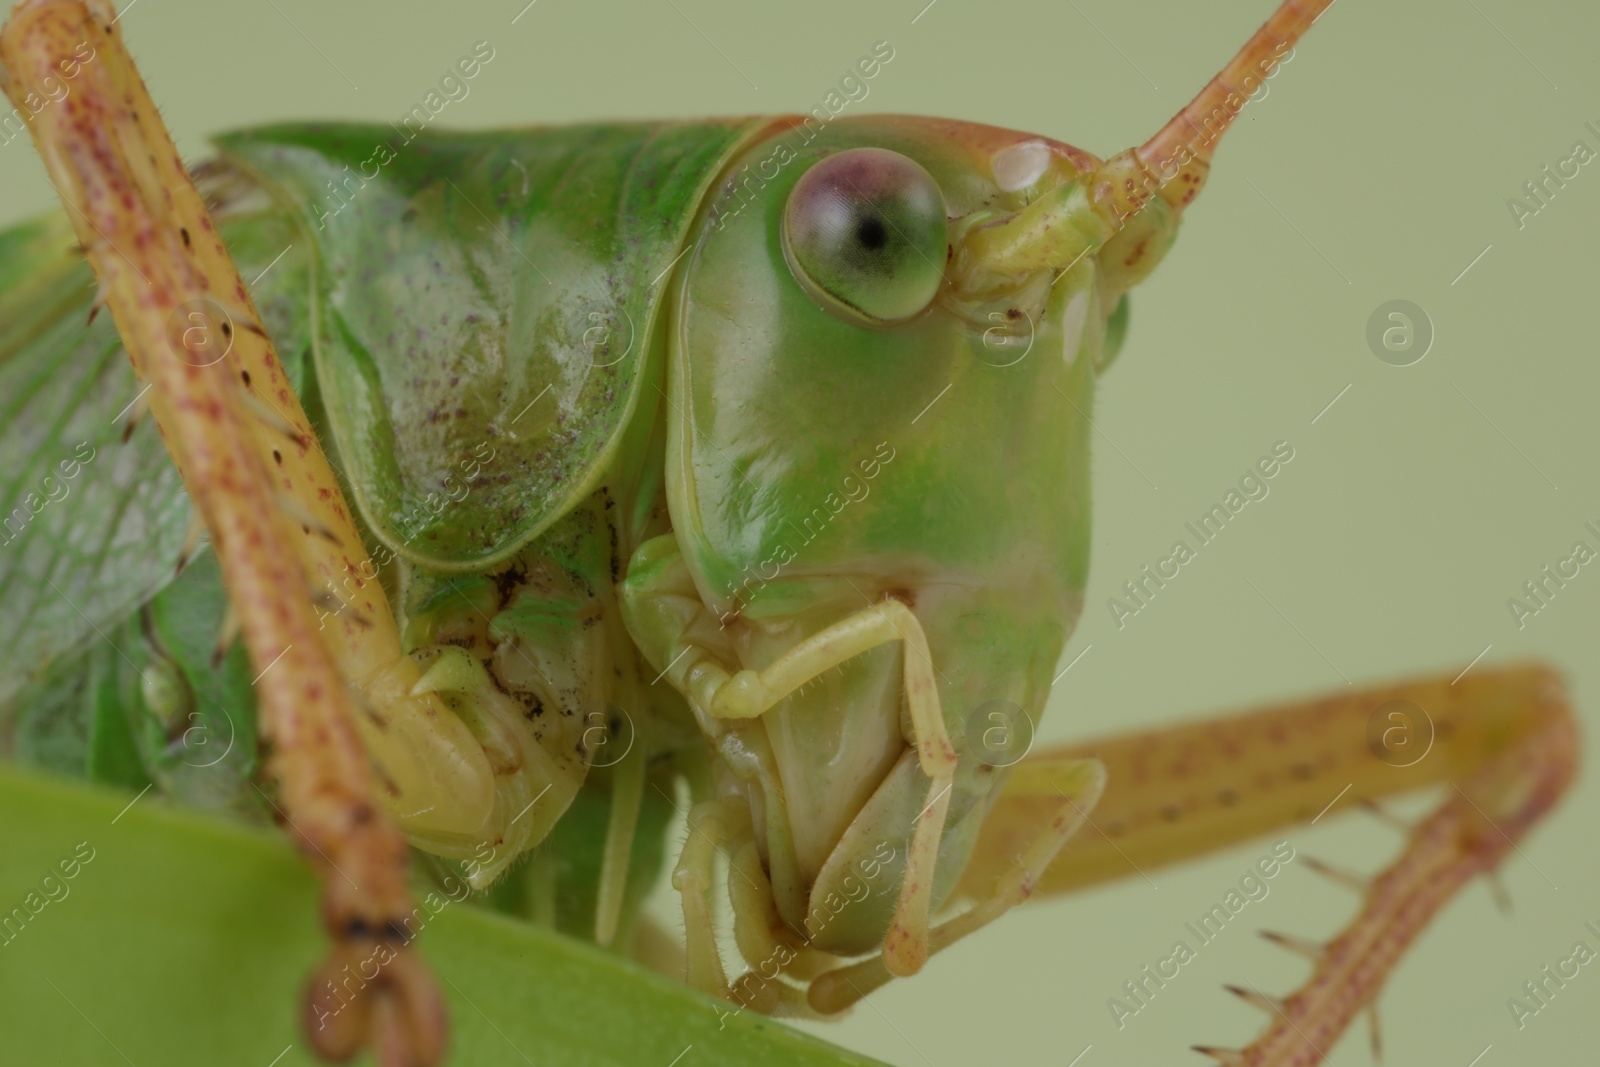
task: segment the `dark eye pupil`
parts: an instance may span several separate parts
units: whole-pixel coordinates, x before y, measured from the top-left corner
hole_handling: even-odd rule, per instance
[[[858,226],[856,235],[859,242],[862,246],[870,250],[879,250],[887,243],[887,230],[882,220],[874,216],[864,219]]]
[[[948,259],[948,218],[943,196],[935,179],[916,161],[886,149],[860,146],[823,156],[797,179],[785,203],[780,235],[784,257],[796,282],[826,311],[855,326],[886,326],[904,324],[925,311],[940,291],[944,278],[938,266]]]

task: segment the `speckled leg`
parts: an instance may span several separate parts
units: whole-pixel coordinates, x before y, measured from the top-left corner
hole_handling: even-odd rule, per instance
[[[343,576],[366,556],[337,495],[337,486],[283,374],[248,294],[122,42],[113,7],[102,0],[29,0],[16,8],[0,36],[4,91],[20,107],[71,62],[76,72],[70,93],[36,114],[29,128],[64,203],[139,377],[149,385],[149,407],[207,529],[259,679],[261,721],[278,787],[274,805],[322,876],[325,923],[335,945],[313,982],[304,1009],[310,1042],[325,1056],[343,1060],[370,1046],[382,1067],[428,1067],[443,1059],[446,1029],[444,999],[407,943],[406,840],[384,811],[378,780],[364,750],[349,677],[326,645],[312,597],[314,577]],[[350,591],[350,609],[332,630],[372,632],[392,624],[376,582],[367,580]],[[382,655],[360,679],[405,702],[407,685]],[[375,963],[377,976],[346,1000],[333,984],[348,967],[365,973]],[[285,462],[273,466],[267,440],[279,446]],[[464,751],[479,754],[463,730]]]
[[[1314,972],[1296,992],[1281,1000],[1235,991],[1270,1014],[1268,1030],[1244,1050],[1202,1049],[1230,1067],[1317,1063],[1351,1021],[1371,1006],[1403,952],[1449,898],[1476,874],[1490,872],[1563,794],[1577,770],[1577,730],[1559,679],[1542,667],[1517,667],[1376,688],[1184,726],[1095,741],[1032,755],[1027,759],[1098,758],[1107,766],[1108,783],[1089,831],[1074,838],[1045,872],[1034,892],[1050,895],[1155,868],[1394,793],[1447,782],[1445,799],[1436,812],[1411,830],[1401,856],[1372,880],[1333,873],[1365,894],[1361,910],[1343,933],[1324,946],[1273,938],[1314,957]],[[1033,833],[1037,817],[1026,797],[1008,789],[989,815],[961,888],[968,896],[981,894]]]

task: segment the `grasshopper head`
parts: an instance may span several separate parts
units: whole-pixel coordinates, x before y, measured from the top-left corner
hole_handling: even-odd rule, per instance
[[[999,770],[1022,750],[980,760],[967,733],[968,719],[993,727],[993,712],[1025,744],[1080,604],[1087,563],[1087,412],[1108,326],[1102,275],[1091,249],[1062,275],[1042,264],[962,290],[953,280],[964,269],[962,235],[1053,196],[1093,234],[1102,228],[1081,183],[1098,161],[1065,145],[1008,131],[925,119],[876,117],[833,123],[808,140],[806,127],[783,125],[747,151],[709,207],[681,278],[669,328],[668,495],[674,529],[703,603],[718,620],[736,668],[758,670],[832,624],[892,597],[908,605],[926,633],[947,726],[960,755],[934,897],[939,899],[959,874]],[[781,916],[818,947],[846,955],[870,951],[885,938],[909,834],[929,786],[910,754],[902,722],[904,650],[898,642],[871,649],[796,691],[758,719],[733,726],[719,748],[749,793]]]
[[[892,598],[908,606],[926,635],[943,719],[959,759],[932,884],[935,908],[959,877],[1003,768],[1023,756],[1082,601],[1089,554],[1089,451],[1094,382],[1120,343],[1125,293],[1160,262],[1203,179],[1214,140],[1185,134],[1205,93],[1149,144],[1103,161],[1059,141],[992,127],[918,117],[779,121],[734,161],[703,212],[669,306],[667,493],[676,540],[730,669],[758,671],[839,621]],[[889,931],[911,831],[930,787],[913,754],[902,680],[908,645],[891,641],[820,673],[758,717],[711,728],[728,787],[748,799],[781,918],[818,948],[846,956],[875,950]]]

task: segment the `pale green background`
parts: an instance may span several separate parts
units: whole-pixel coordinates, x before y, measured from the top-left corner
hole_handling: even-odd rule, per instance
[[[1345,685],[1426,672],[1456,673],[1491,642],[1485,664],[1542,656],[1567,671],[1592,735],[1600,718],[1600,673],[1591,656],[1600,609],[1600,569],[1590,567],[1520,632],[1505,605],[1525,579],[1566,553],[1600,511],[1592,408],[1597,389],[1595,241],[1600,225],[1600,165],[1590,165],[1519,233],[1504,202],[1581,138],[1600,149],[1584,122],[1600,119],[1600,15],[1592,5],[1540,0],[1342,0],[1228,137],[1209,187],[1166,265],[1136,296],[1130,342],[1101,392],[1096,477],[1098,515],[1088,610],[1067,656],[1092,648],[1058,686],[1043,738],[1054,741]],[[807,110],[879,39],[897,50],[860,109],[938,114],[1033,130],[1106,154],[1149,135],[1209,77],[1272,9],[1269,0],[938,1],[912,24],[926,0],[768,4],[684,0],[623,5],[540,0],[512,25],[523,0],[352,3],[138,0],[122,21],[152,90],[188,159],[204,154],[204,134],[235,125],[301,117],[391,119],[407,111],[476,40],[489,40],[498,55],[446,115],[453,126]],[[1313,937],[1331,934],[1353,913],[1355,898],[1295,865],[1119,1033],[1104,1003],[1268,847],[1262,842],[1186,868],[1020,912],[823,1032],[900,1065],[1032,1064],[1088,1067],[1200,1062],[1189,1043],[1243,1044],[1261,1018],[1220,991],[1223,980],[1286,991],[1305,965],[1250,935],[1262,927]],[[1515,914],[1502,917],[1481,883],[1453,902],[1400,966],[1381,1002],[1388,1063],[1465,1067],[1488,1046],[1480,1067],[1595,1062],[1600,969],[1589,967],[1519,1033],[1504,1002],[1600,919],[1600,877],[1592,821],[1600,776],[1591,768],[1560,810],[1506,866]],[[1297,448],[1296,461],[1143,613],[1118,632],[1104,602],[1280,438]],[[1379,363],[1363,339],[1372,309],[1395,297],[1422,304],[1438,330],[1431,354],[1409,369]],[[1302,853],[1373,871],[1395,855],[1396,836],[1367,819],[1330,819],[1287,835]],[[0,149],[1,222],[54,203],[32,151],[19,140]],[[1340,1067],[1370,1062],[1362,1026],[1330,1052]],[[1347,383],[1353,387],[1314,427],[1310,421]]]

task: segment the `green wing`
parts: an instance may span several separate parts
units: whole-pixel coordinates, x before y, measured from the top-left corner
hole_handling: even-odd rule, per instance
[[[219,145],[294,211],[315,254],[316,367],[331,432],[359,509],[376,536],[413,561],[442,570],[481,569],[510,555],[592,491],[611,463],[627,420],[653,393],[661,370],[646,359],[662,293],[694,213],[721,166],[758,124],[741,122],[603,125],[453,134],[374,126],[336,125],[277,127],[225,136]]]
[[[173,578],[191,508],[152,420],[146,418],[123,440],[141,390],[108,312],[88,322],[96,285],[64,215],[52,215],[0,232],[0,710],[31,681],[42,677],[52,660],[94,642],[116,653],[115,628]],[[303,248],[272,260],[289,248],[295,231],[281,215],[257,213],[237,217],[221,226],[247,280],[273,265],[255,294],[269,332],[279,341],[285,367],[297,384],[307,332],[304,317],[309,284]]]

